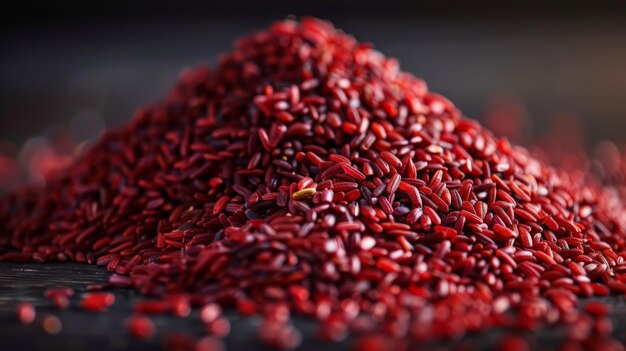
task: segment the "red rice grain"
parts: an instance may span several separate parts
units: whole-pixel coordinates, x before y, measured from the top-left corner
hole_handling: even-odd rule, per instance
[[[63,326],[61,321],[57,316],[51,315],[43,315],[41,321],[41,326],[45,333],[46,333],[50,335],[55,335],[59,334],[62,330]]]
[[[115,296],[111,293],[92,293],[87,295],[82,299],[81,304],[82,308],[88,311],[97,313],[106,311],[110,306],[114,304],[115,300]]]
[[[141,339],[149,339],[153,337],[155,333],[156,329],[153,321],[147,317],[139,315],[133,315],[128,319],[127,323],[127,327],[130,334],[135,337]]]
[[[230,332],[230,324],[220,311],[230,306],[247,315],[260,313],[264,319],[258,334],[262,342],[280,349],[298,346],[302,335],[288,321],[293,313],[320,319],[319,337],[332,342],[344,339],[348,330],[366,330],[368,335],[354,344],[357,351],[391,349],[399,338],[423,342],[452,338],[498,325],[533,330],[544,324],[561,322],[604,336],[611,332],[604,307],[589,302],[583,315],[576,309],[577,295],[590,297],[626,292],[626,214],[623,195],[579,173],[553,169],[464,116],[447,98],[429,91],[424,81],[400,70],[398,63],[318,19],[276,22],[268,31],[241,39],[214,69],[203,67],[183,72],[177,84],[161,102],[138,110],[129,126],[107,133],[62,175],[44,189],[26,187],[0,199],[0,260],[19,262],[73,261],[99,265],[114,273],[109,282],[89,289],[131,288],[158,299],[135,304],[136,313],[169,313],[185,317],[195,305],[208,334],[221,338]],[[200,350],[221,349],[219,344],[178,335],[167,337],[166,348],[196,347]],[[82,307],[93,312],[105,311],[115,300],[111,293],[91,293],[82,300]],[[154,334],[148,318],[136,316],[129,320],[129,333],[142,338]],[[17,312],[22,323],[33,322],[33,306],[20,305]],[[525,350],[529,346],[514,336],[502,340],[507,349]],[[61,331],[60,321],[50,316],[45,320],[48,332]],[[592,314],[598,321],[584,322]]]
[[[30,324],[35,320],[36,314],[36,310],[34,306],[30,303],[21,303],[17,305],[16,309],[16,313],[19,320],[22,324],[26,325]]]

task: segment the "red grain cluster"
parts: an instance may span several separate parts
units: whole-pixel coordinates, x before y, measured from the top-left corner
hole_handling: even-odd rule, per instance
[[[237,42],[232,52],[221,57],[215,70],[204,67],[184,72],[176,86],[162,102],[139,110],[128,127],[106,133],[61,179],[42,190],[27,188],[0,200],[0,259],[21,262],[72,261],[100,265],[112,272],[111,287],[130,287],[161,298],[157,303],[144,302],[135,311],[150,314],[152,309],[170,313],[186,306],[204,306],[201,315],[209,333],[222,336],[231,329],[218,306],[235,307],[245,314],[263,313],[265,322],[258,336],[269,345],[287,348],[299,344],[301,335],[289,323],[290,314],[301,314],[321,319],[319,335],[323,340],[342,341],[348,331],[365,333],[376,330],[394,338],[427,341],[454,338],[495,326],[511,326],[527,329],[558,322],[590,326],[575,338],[606,334],[606,326],[597,326],[604,308],[595,304],[586,306],[591,316],[578,312],[578,298],[626,292],[626,213],[623,200],[616,191],[585,181],[585,171],[562,173],[534,159],[525,149],[507,143],[462,114],[448,99],[429,91],[423,81],[399,70],[398,62],[317,20],[306,19],[299,23],[286,20]],[[365,350],[385,341],[370,335],[358,344]],[[131,327],[142,337],[149,323],[135,318]]]

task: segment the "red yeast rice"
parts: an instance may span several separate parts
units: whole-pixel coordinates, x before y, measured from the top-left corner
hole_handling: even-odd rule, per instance
[[[558,171],[533,158],[528,151],[494,135],[477,122],[467,118],[446,98],[429,91],[425,82],[399,70],[398,62],[347,36],[324,21],[276,22],[269,30],[243,38],[215,66],[186,70],[168,96],[158,103],[138,110],[128,127],[106,133],[66,174],[43,190],[27,187],[0,200],[0,251],[2,260],[47,262],[62,260],[101,265],[113,273],[111,287],[131,287],[158,300],[137,303],[136,312],[189,315],[189,305],[200,307],[207,334],[225,336],[231,326],[221,314],[222,307],[233,307],[245,314],[262,313],[265,321],[259,331],[259,339],[274,347],[289,348],[300,344],[300,334],[288,321],[292,313],[320,319],[319,338],[330,341],[342,340],[348,331],[378,332],[356,343],[359,350],[379,349],[390,337],[421,342],[455,338],[497,325],[534,330],[545,324],[561,322],[602,336],[610,334],[611,326],[605,319],[586,321],[577,309],[578,298],[626,292],[626,210],[618,191],[587,179],[586,172]],[[100,294],[83,299],[84,308],[100,312],[110,305]],[[588,305],[587,311],[595,316],[605,313],[600,305]],[[168,338],[167,345],[194,343],[186,338]],[[510,338],[503,342],[527,349],[525,342]]]
[[[35,320],[36,314],[36,310],[34,306],[30,303],[21,303],[17,305],[16,310],[16,314],[20,322],[25,325],[30,324]]]
[[[82,300],[81,305],[82,308],[91,312],[102,312],[107,310],[110,306],[114,304],[115,300],[115,296],[111,293],[94,293],[86,295]]]
[[[61,321],[57,316],[51,315],[47,314],[49,315],[46,315],[42,316],[41,323],[41,327],[44,331],[44,332],[48,334],[53,335],[59,334],[62,330],[63,326]]]
[[[127,323],[127,327],[130,334],[135,337],[141,339],[149,339],[155,334],[156,328],[153,321],[147,317],[139,315],[133,315],[128,319]]]
[[[49,288],[44,291],[44,297],[50,300],[57,309],[66,309],[69,305],[69,297],[73,296],[74,292],[72,288]]]

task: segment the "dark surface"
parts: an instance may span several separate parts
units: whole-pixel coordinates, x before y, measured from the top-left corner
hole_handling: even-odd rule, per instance
[[[126,290],[115,290],[116,302],[107,313],[95,314],[79,309],[78,304],[87,284],[106,282],[109,273],[100,267],[74,264],[17,264],[0,262],[0,338],[3,350],[88,350],[92,351],[107,350],[161,350],[164,335],[171,332],[182,332],[202,337],[203,329],[195,309],[187,319],[170,316],[154,316],[158,332],[156,337],[148,341],[135,340],[126,333],[125,322],[131,312],[133,302],[139,298],[136,293]],[[266,349],[256,341],[256,330],[261,320],[257,317],[244,318],[232,312],[227,312],[233,329],[225,341],[227,349],[241,351]],[[350,348],[350,340],[336,344],[327,344],[314,341],[315,323],[310,320],[296,317],[295,324],[304,334],[302,346],[297,350],[344,350]],[[460,341],[435,345],[427,345],[424,349],[461,346],[476,350],[491,350],[503,333],[501,329],[477,335],[471,335]],[[523,333],[529,340],[533,350],[549,350],[554,348],[565,332],[562,327],[548,327],[536,333]],[[613,306],[612,318],[615,329],[614,336],[622,342],[626,341],[626,303],[622,295],[599,299]],[[43,299],[43,291],[50,287],[71,287],[76,290],[69,309],[61,311],[54,309],[49,301]],[[37,307],[38,319],[30,326],[23,326],[17,321],[14,311],[15,305],[21,301],[30,301]],[[40,317],[47,313],[56,314],[63,322],[63,331],[57,336],[46,335],[39,326]]]
[[[188,333],[199,337],[203,335],[203,328],[197,316],[198,311],[194,310],[190,316],[184,319],[171,316],[152,316],[157,328],[157,335],[153,340],[143,341],[134,339],[126,333],[125,322],[132,312],[132,303],[139,298],[135,292],[127,290],[115,290],[116,302],[106,313],[93,313],[82,310],[79,306],[80,299],[86,292],[86,285],[106,282],[110,273],[101,267],[75,264],[15,264],[1,262],[0,270],[0,338],[3,342],[2,350],[88,350],[92,351],[105,350],[161,350],[163,335],[172,332]],[[261,322],[257,317],[244,319],[230,312],[229,317],[234,331],[227,339],[228,350],[253,350],[258,349],[255,338],[255,326]],[[75,293],[67,310],[60,311],[55,309],[48,300],[43,298],[43,291],[50,287],[71,287],[75,289]],[[27,300],[36,306],[38,319],[32,324],[27,326],[21,325],[17,320],[14,312],[16,303]],[[39,326],[39,317],[48,313],[57,315],[63,323],[63,331],[55,336],[46,335]],[[312,323],[305,323],[302,329],[313,328]]]

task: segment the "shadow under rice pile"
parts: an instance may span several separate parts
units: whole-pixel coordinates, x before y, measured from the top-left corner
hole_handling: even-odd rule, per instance
[[[591,302],[584,313],[577,298],[626,292],[626,209],[618,191],[590,179],[587,172],[561,172],[531,157],[527,150],[497,137],[463,114],[446,98],[429,91],[424,81],[400,70],[398,63],[318,19],[276,22],[270,29],[237,41],[232,52],[221,56],[215,68],[203,67],[185,71],[174,88],[161,102],[138,110],[128,127],[107,133],[60,177],[44,189],[24,188],[0,200],[0,260],[22,262],[72,261],[105,266],[112,274],[109,287],[131,287],[164,303],[177,299],[201,308],[204,322],[212,323],[221,308],[234,308],[244,314],[264,315],[258,338],[273,347],[290,348],[301,342],[299,333],[288,320],[291,313],[319,318],[319,338],[331,341],[343,340],[349,331],[370,334],[356,344],[362,350],[391,341],[397,344],[454,339],[469,333],[500,326],[533,330],[547,324],[570,324],[573,337],[591,340],[611,334],[606,305]],[[371,331],[393,337],[378,340]]]

